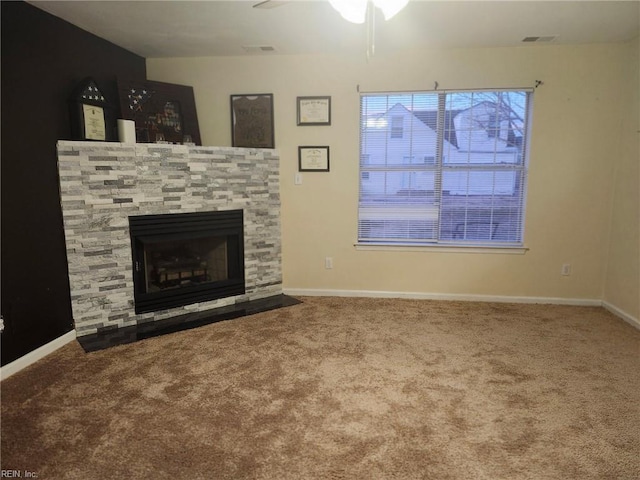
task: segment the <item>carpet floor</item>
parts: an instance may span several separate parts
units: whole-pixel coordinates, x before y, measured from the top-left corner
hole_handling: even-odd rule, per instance
[[[483,479],[629,479],[640,479],[640,332],[601,308],[587,307],[384,299],[309,297],[298,305],[89,353],[73,342],[1,383],[1,469],[35,473],[39,480],[60,479]]]

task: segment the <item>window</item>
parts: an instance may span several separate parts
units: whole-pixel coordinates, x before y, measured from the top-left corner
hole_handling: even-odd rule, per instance
[[[400,115],[392,116],[391,127],[391,138],[396,139],[403,139],[404,116]]]
[[[522,246],[527,161],[526,156],[530,91],[518,90],[365,94],[361,95],[360,184],[358,238],[359,243],[392,244],[511,246]]]

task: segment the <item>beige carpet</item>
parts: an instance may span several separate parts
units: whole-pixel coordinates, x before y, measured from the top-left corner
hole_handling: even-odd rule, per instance
[[[579,479],[640,479],[640,332],[601,308],[373,299],[303,298],[304,304],[87,354],[75,342],[2,382],[1,469],[36,472],[38,479]]]

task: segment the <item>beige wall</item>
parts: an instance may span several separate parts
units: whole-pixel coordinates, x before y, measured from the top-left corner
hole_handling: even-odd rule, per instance
[[[620,119],[623,111],[628,119],[624,88],[629,89],[628,49],[621,45],[594,45],[586,46],[547,46],[483,49],[428,50],[392,55],[379,55],[367,62],[364,52],[357,56],[260,56],[146,60],[149,79],[194,86],[202,139],[205,145],[230,145],[229,94],[274,93],[276,147],[281,153],[281,177],[284,287],[290,289],[335,289],[471,295],[546,297],[570,299],[602,299],[605,281],[612,207],[614,173],[620,156]],[[545,82],[535,91],[525,234],[526,255],[420,251],[359,251],[354,248],[357,230],[359,97],[357,87],[362,91],[431,90],[437,80],[441,89],[533,87],[536,80]],[[327,95],[332,96],[332,125],[328,127],[296,127],[296,96]],[[303,185],[294,185],[298,145],[329,145],[331,149],[331,173],[303,173]],[[620,283],[634,271],[618,268],[611,254],[608,284]],[[622,264],[632,262],[633,249],[619,252]],[[572,275],[565,277],[559,275],[562,263],[572,264]],[[324,269],[324,257],[333,256],[334,269]],[[623,242],[623,232],[612,237],[612,244]],[[628,202],[616,195],[616,204]]]
[[[620,154],[614,170],[610,236],[604,290],[604,300],[637,319],[640,318],[640,150],[640,77],[639,73],[640,37],[626,45],[625,74],[625,83],[623,90],[625,97],[621,119],[621,131]]]

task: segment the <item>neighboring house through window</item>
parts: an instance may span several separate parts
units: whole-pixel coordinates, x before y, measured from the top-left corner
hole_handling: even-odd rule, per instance
[[[530,91],[518,90],[487,91],[368,94],[361,95],[360,189],[358,239],[359,243],[512,246],[522,246],[527,161],[526,156]]]

